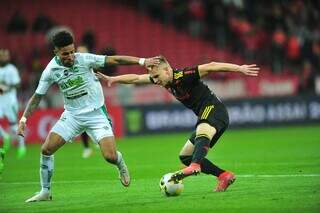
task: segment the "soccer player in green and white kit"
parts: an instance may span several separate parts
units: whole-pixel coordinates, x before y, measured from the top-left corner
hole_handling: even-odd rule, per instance
[[[17,88],[20,83],[20,78],[19,73],[17,69],[14,65],[10,63],[10,53],[8,49],[0,49],[0,118],[6,117],[8,121],[10,126],[9,133],[7,132],[0,126],[0,138],[3,138],[3,146],[4,152],[8,151],[11,145],[11,142],[18,128],[18,113],[19,105],[17,97]],[[24,157],[26,153],[26,149],[24,139],[23,137],[17,136],[18,147],[17,154],[18,158]]]
[[[75,53],[74,39],[71,33],[65,30],[59,30],[53,35],[52,40],[55,56],[49,63],[42,74],[36,91],[30,99],[21,119],[20,118],[18,133],[20,135],[24,135],[27,120],[36,109],[41,99],[46,93],[49,87],[54,83],[58,84],[59,88],[63,94],[65,111],[62,114],[59,121],[54,125],[41,148],[40,167],[40,171],[41,191],[25,201],[29,202],[51,200],[51,178],[53,174],[54,162],[54,153],[68,141],[85,131],[95,142],[99,144],[102,154],[106,161],[117,166],[121,183],[127,188],[130,183],[130,177],[128,169],[120,152],[116,150],[115,140],[111,124],[105,105],[104,97],[101,85],[93,72],[93,68],[104,66],[104,64],[111,65],[131,65],[138,64],[148,66],[157,64],[159,60],[153,59],[148,59],[129,56],[110,56],[96,55],[88,53]]]

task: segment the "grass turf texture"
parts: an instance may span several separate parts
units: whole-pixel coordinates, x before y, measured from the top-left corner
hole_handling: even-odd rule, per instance
[[[17,160],[15,150],[11,149],[5,158],[5,169],[0,180],[0,212],[149,212],[294,212],[320,212],[320,125],[310,127],[294,127],[271,129],[229,130],[209,153],[208,157],[223,168],[229,169],[239,175],[236,181],[225,193],[215,193],[211,191],[216,185],[216,178],[202,174],[200,176],[187,178],[184,182],[185,186],[184,192],[180,196],[167,198],[160,193],[158,183],[163,174],[182,168],[177,157],[180,149],[190,134],[173,134],[126,138],[118,141],[117,146],[122,151],[131,172],[132,182],[129,188],[124,188],[118,180],[117,170],[103,160],[98,149],[90,159],[81,159],[82,147],[79,143],[67,144],[55,154],[55,170],[53,178],[53,202],[23,203],[26,199],[39,189],[39,145],[29,145],[27,156],[22,160]]]

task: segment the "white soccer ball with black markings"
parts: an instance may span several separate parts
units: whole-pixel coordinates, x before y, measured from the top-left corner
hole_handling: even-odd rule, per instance
[[[184,188],[184,186],[182,180],[178,181],[168,181],[170,180],[173,173],[167,173],[169,174],[165,174],[161,179],[159,184],[161,192],[166,196],[177,196],[181,194]]]

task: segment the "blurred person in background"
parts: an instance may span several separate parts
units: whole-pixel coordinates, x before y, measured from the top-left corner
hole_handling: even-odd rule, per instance
[[[240,65],[225,63],[213,62],[196,66],[191,68],[177,69],[172,68],[168,62],[163,56],[159,56],[160,64],[149,69],[149,73],[140,75],[134,74],[128,74],[111,77],[98,72],[97,77],[107,82],[110,87],[113,83],[132,84],[148,84],[152,83],[164,87],[182,103],[196,114],[198,118],[195,131],[191,136],[182,149],[179,157],[182,163],[188,167],[173,174],[172,181],[180,180],[191,175],[196,175],[201,172],[207,174],[216,176],[218,179],[218,184],[214,191],[218,192],[225,191],[236,178],[233,173],[220,168],[212,163],[209,159],[205,158],[210,148],[212,148],[227,128],[229,124],[229,120],[228,113],[225,106],[220,100],[200,79],[211,72],[227,71],[230,72],[239,72],[249,76],[257,76],[259,68],[255,64],[249,65]]]
[[[46,33],[49,30],[55,25],[53,20],[49,17],[43,13],[41,11],[36,17],[33,22],[32,25],[32,31],[35,32],[42,32]]]
[[[10,19],[8,23],[7,24],[6,29],[8,33],[13,33],[22,34],[26,32],[28,28],[28,24],[26,19],[24,15],[18,10],[17,10]]]
[[[87,29],[82,36],[81,40],[82,46],[86,48],[88,52],[91,52],[95,50],[96,44],[96,37],[93,31],[89,29]]]
[[[19,85],[21,80],[20,79],[19,73],[17,69],[14,65],[10,63],[10,53],[8,49],[0,49],[0,118],[6,118],[9,123],[9,132],[6,132],[0,125],[0,136],[3,140],[3,148],[6,153],[10,148],[12,140],[16,139],[18,143],[17,155],[19,159],[24,157],[26,155],[26,151],[25,142],[23,137],[16,137],[15,133],[18,128],[18,115],[19,105],[17,97],[17,88]]]
[[[75,48],[73,35],[69,31],[63,30],[54,31],[52,39],[55,55],[42,73],[37,89],[30,99],[22,116],[19,123],[18,135],[24,136],[26,127],[27,120],[37,108],[42,98],[47,92],[50,86],[55,83],[63,94],[65,111],[62,114],[60,118],[50,131],[44,143],[41,148],[40,163],[40,175],[41,191],[25,201],[28,202],[47,201],[52,199],[51,192],[51,178],[53,174],[54,166],[54,158],[53,154],[60,148],[76,136],[86,131],[94,141],[95,143],[99,144],[102,155],[106,161],[116,166],[119,172],[120,181],[124,187],[128,187],[130,183],[130,177],[129,172],[121,153],[117,151],[111,122],[108,115],[101,85],[93,72],[93,69],[109,64],[118,65],[135,65],[148,66],[157,64],[159,60],[151,59],[139,58],[131,56],[112,56],[98,55],[87,53],[75,53]]]

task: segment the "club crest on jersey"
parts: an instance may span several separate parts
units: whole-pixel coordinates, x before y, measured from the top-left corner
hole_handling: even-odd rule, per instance
[[[64,76],[66,77],[70,75],[68,74],[70,74],[68,70],[64,70],[63,73],[64,71]]]

